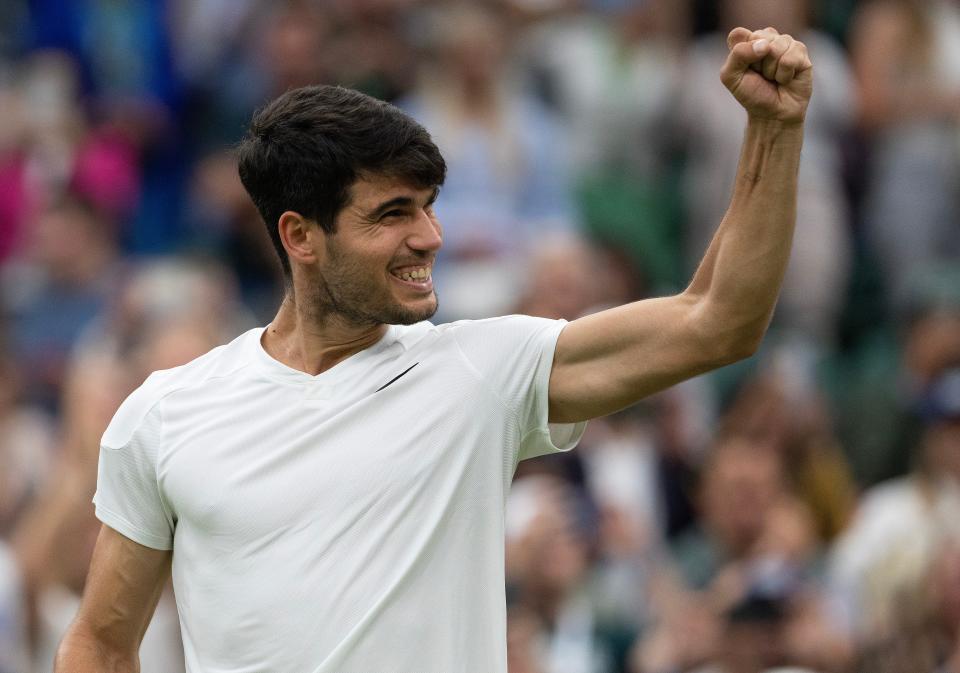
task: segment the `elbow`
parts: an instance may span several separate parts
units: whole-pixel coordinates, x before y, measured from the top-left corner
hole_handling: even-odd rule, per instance
[[[139,670],[136,648],[123,651],[119,650],[110,643],[102,639],[78,617],[67,631],[57,650],[53,673],[81,673],[87,671],[129,671]]]
[[[759,349],[770,321],[770,312],[759,315],[757,311],[743,311],[715,301],[708,297],[698,297],[693,300],[692,310],[689,314],[697,345],[701,358],[699,369],[703,372],[729,365],[753,356]]]
[[[756,354],[762,343],[766,330],[767,322],[765,319],[762,323],[746,325],[738,329],[731,329],[727,326],[709,331],[712,335],[708,342],[713,346],[709,349],[714,367],[720,367],[736,363],[751,357]]]
[[[738,338],[730,340],[723,344],[718,355],[719,366],[724,366],[738,362],[749,358],[756,354],[761,345],[764,332],[743,335]]]

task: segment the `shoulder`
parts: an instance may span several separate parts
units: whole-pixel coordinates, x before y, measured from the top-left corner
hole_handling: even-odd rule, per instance
[[[565,324],[565,321],[518,314],[474,320],[462,320],[440,325],[437,329],[455,336],[475,334],[488,334],[498,332],[533,331],[541,330],[550,326]]]
[[[891,512],[901,511],[906,508],[914,508],[921,504],[922,500],[914,478],[907,476],[883,482],[875,486],[864,494],[860,509],[866,513],[882,515]]]
[[[853,519],[836,547],[844,551],[840,555],[848,554],[859,555],[859,549],[872,548],[876,545],[884,546],[892,539],[916,531],[916,525],[927,517],[926,509],[919,490],[914,480],[910,477],[904,477],[885,482],[875,486],[864,494]]]
[[[102,444],[109,447],[118,448],[127,444],[137,430],[157,407],[162,400],[171,394],[206,382],[213,378],[227,376],[245,367],[248,362],[248,342],[259,334],[261,327],[241,335],[229,343],[215,348],[203,355],[179,367],[154,372],[135,390],[121,404],[103,435]]]
[[[476,320],[462,320],[437,326],[440,333],[455,340],[460,347],[468,351],[478,350],[485,351],[497,350],[501,347],[516,348],[549,335],[555,339],[567,321],[535,317],[526,315],[509,315]]]
[[[516,314],[475,320],[463,320],[435,325],[427,321],[409,325],[392,325],[396,339],[407,350],[422,343],[440,339],[467,340],[489,338],[495,338],[499,335],[507,336],[537,333],[550,328],[560,329],[567,321],[549,319]]]

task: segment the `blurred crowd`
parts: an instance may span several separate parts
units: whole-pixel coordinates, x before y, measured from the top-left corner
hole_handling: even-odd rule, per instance
[[[0,673],[49,672],[57,642],[76,610],[97,529],[91,505],[100,435],[121,400],[153,370],[177,366],[272,316],[283,290],[278,265],[260,218],[239,183],[233,152],[254,109],[290,87],[337,82],[391,101],[422,120],[446,156],[450,174],[435,208],[446,232],[436,272],[441,321],[515,312],[571,320],[604,307],[682,289],[725,211],[734,178],[745,115],[718,81],[729,28],[774,26],[807,42],[817,75],[802,160],[795,250],[771,331],[760,353],[746,362],[682,384],[623,412],[593,422],[576,452],[522,462],[506,507],[509,673],[960,673],[960,2],[952,0],[492,0],[465,3],[417,0],[3,0],[0,17]],[[140,652],[144,673],[183,671],[175,603],[167,590]]]

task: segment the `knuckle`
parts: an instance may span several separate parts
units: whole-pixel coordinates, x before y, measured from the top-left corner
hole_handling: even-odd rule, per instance
[[[727,38],[727,45],[731,48],[745,39],[750,36],[750,31],[741,27],[737,27],[729,32]]]

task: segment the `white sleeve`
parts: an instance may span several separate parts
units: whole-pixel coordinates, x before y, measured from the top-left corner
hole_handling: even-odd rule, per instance
[[[521,439],[517,461],[550,453],[570,450],[579,442],[587,422],[572,424],[548,424],[548,404],[549,382],[557,339],[567,322],[562,320],[552,320],[519,315],[498,318],[455,323],[454,335],[463,353],[496,395],[503,401],[518,423]]]
[[[145,546],[160,550],[173,549],[174,517],[161,496],[157,475],[157,455],[162,439],[162,422],[157,404],[146,409],[141,388],[129,397],[119,409],[107,429],[101,442],[96,493],[94,499],[97,517],[105,524],[132,540]]]

